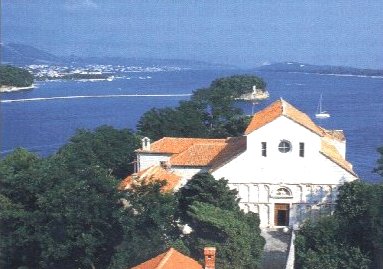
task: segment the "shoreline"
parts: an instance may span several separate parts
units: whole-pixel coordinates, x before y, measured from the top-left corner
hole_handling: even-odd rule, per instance
[[[22,87],[6,86],[0,86],[0,93],[14,92],[17,91],[28,90],[36,88],[36,85],[34,84],[30,85],[32,86]]]

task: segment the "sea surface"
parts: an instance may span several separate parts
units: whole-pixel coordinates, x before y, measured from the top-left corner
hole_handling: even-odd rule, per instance
[[[240,101],[238,105],[248,114],[258,111],[279,98],[283,98],[311,117],[318,124],[328,129],[343,129],[347,139],[347,159],[354,165],[354,169],[362,179],[375,182],[381,178],[372,172],[378,157],[376,148],[383,145],[383,77],[371,77],[274,72],[266,71],[258,72],[243,70],[182,70],[180,71],[154,72],[138,72],[110,81],[60,81],[38,82],[36,89],[1,94],[1,156],[6,155],[19,146],[44,156],[50,155],[68,141],[78,128],[92,129],[105,124],[120,128],[128,128],[135,129],[137,122],[144,112],[153,107],[177,106],[179,100],[188,100],[193,90],[208,86],[215,78],[236,74],[255,74],[260,76],[266,81],[270,98],[254,106],[250,103]],[[323,108],[332,114],[330,119],[317,120],[314,116],[321,93],[323,96]]]

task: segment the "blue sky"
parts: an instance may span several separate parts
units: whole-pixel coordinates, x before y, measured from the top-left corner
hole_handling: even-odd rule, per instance
[[[343,65],[370,68],[383,68],[383,1],[329,1],[325,0],[307,1],[302,0],[290,1],[286,0],[208,1],[176,0],[178,1],[120,0],[2,0],[2,43],[18,42],[32,45],[59,55],[67,55],[71,54],[97,56],[107,55],[112,56],[191,59],[249,67],[257,66],[266,62],[296,61],[315,64]]]

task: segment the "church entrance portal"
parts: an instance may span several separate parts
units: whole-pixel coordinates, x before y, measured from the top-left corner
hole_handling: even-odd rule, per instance
[[[274,225],[277,226],[288,226],[289,224],[289,204],[275,204],[274,209]]]

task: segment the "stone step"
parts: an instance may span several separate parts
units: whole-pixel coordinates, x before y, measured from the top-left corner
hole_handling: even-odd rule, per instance
[[[265,238],[266,242],[264,249],[264,254],[262,262],[262,269],[285,269],[286,263],[288,252],[288,248],[290,243],[291,237],[291,232],[285,232],[281,229],[272,228],[274,229],[262,229],[261,235]]]

